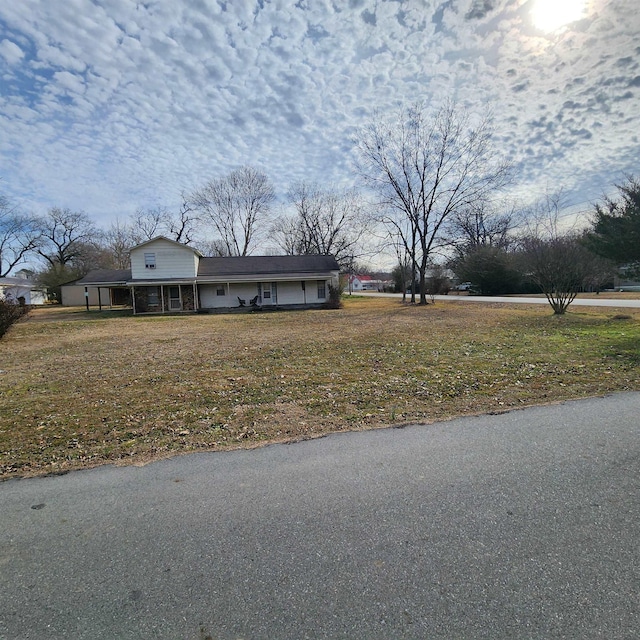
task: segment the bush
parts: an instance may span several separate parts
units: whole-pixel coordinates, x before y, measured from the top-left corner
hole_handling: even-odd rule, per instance
[[[0,298],[0,338],[2,338],[12,324],[18,321],[20,318],[28,313],[29,308],[23,304],[20,304],[8,301],[6,299]]]
[[[342,307],[342,295],[344,291],[344,285],[341,281],[337,287],[332,284],[328,284],[329,298],[325,306],[330,309],[338,309]]]

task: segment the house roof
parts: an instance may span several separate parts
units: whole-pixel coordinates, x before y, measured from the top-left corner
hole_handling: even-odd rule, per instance
[[[0,277],[0,286],[23,286],[32,284],[32,281],[24,278],[12,277]]]
[[[138,249],[144,247],[149,244],[161,240],[165,241],[180,247],[188,249],[194,252],[198,257],[202,257],[202,255],[199,251],[188,245],[170,239],[164,236],[156,236],[156,237],[141,243],[132,248],[132,250]]]
[[[211,257],[201,258],[199,262],[198,277],[205,277],[236,276],[264,274],[314,273],[332,271],[339,271],[339,265],[332,255],[298,255],[294,256],[286,255],[284,256],[253,256],[231,257]]]
[[[124,270],[102,269],[97,269],[89,272],[80,279],[65,284],[88,285],[95,285],[105,283],[114,284],[119,283],[124,284],[131,279],[131,270],[129,269]]]

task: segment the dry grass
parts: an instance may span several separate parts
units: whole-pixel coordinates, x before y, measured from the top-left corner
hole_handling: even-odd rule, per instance
[[[342,310],[271,313],[145,317],[55,309],[38,310],[10,330],[0,344],[0,473],[4,477],[50,473],[115,461],[140,463],[177,452],[246,446],[318,436],[329,432],[434,420],[622,390],[640,389],[640,311],[630,310],[572,308],[565,317],[553,316],[549,308],[455,302],[419,307],[404,305],[396,299],[353,297]]]

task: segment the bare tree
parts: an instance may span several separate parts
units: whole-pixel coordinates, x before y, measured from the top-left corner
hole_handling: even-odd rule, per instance
[[[221,178],[211,180],[200,189],[196,190],[188,199],[190,204],[211,222],[224,248],[225,255],[238,256],[248,255],[252,251],[261,229],[261,225],[269,213],[275,197],[275,192],[267,176],[255,168],[244,166]]]
[[[492,126],[489,118],[482,118],[474,125],[470,114],[448,102],[430,118],[423,104],[400,112],[394,120],[388,122],[378,118],[361,131],[356,141],[359,172],[365,181],[378,195],[382,221],[393,237],[400,238],[419,275],[421,304],[426,304],[426,271],[432,254],[446,243],[445,224],[451,216],[503,187],[509,180],[509,164],[500,159],[491,146]]]
[[[564,230],[561,224],[562,190],[551,194],[547,194],[531,207],[526,230],[520,239],[521,252],[520,256],[524,263],[522,270],[542,291],[557,315],[564,314],[579,292],[591,287],[600,285],[608,270],[610,276],[613,272],[603,260],[588,249],[584,240],[584,235],[571,228]]]
[[[0,194],[0,277],[5,277],[31,253],[37,249],[40,238],[40,233],[34,220],[29,216],[23,214],[4,196]]]
[[[74,212],[66,208],[62,209],[55,207],[50,209],[46,215],[37,219],[37,225],[42,239],[36,252],[51,266],[65,265],[81,257],[86,250],[88,245],[95,244],[100,234],[85,212]]]
[[[170,215],[168,228],[169,236],[172,240],[186,244],[192,244],[196,239],[196,224],[200,218],[196,213],[194,206],[190,203],[187,195],[183,192],[182,197],[182,202],[179,210],[176,215]]]
[[[165,235],[171,224],[171,215],[166,207],[162,206],[151,208],[139,208],[131,217],[130,228],[135,245],[152,239],[160,235]]]
[[[40,283],[48,287],[51,295],[59,300],[61,284],[82,276],[92,268],[109,266],[109,255],[102,245],[102,236],[86,213],[54,207],[48,211],[46,215],[37,219],[37,224],[41,237],[37,252],[44,261],[45,268],[38,273]]]
[[[506,250],[513,241],[511,234],[517,224],[518,218],[515,206],[504,203],[495,203],[484,200],[480,200],[458,210],[453,213],[447,225],[452,244],[455,248],[457,253],[462,256],[479,248],[488,246]]]
[[[112,264],[115,269],[128,269],[130,266],[130,251],[138,243],[134,235],[131,225],[123,222],[117,218],[103,235],[103,240],[105,248],[111,255]]]
[[[283,252],[287,255],[299,255],[304,254],[304,249],[305,243],[302,237],[300,222],[297,215],[289,215],[284,213],[276,218],[271,228],[271,236],[272,240],[276,246],[275,252]]]
[[[282,250],[289,254],[332,254],[344,269],[359,256],[361,240],[367,229],[365,208],[359,194],[352,189],[342,191],[333,189],[322,190],[318,185],[302,182],[291,186],[287,195],[289,203],[295,208],[294,216],[284,216],[277,221],[272,230],[273,235]]]
[[[539,286],[556,314],[563,314],[579,292],[583,291],[596,280],[600,281],[602,277],[602,260],[587,249],[577,234],[569,233],[562,235],[545,238],[533,235],[523,238],[522,245],[527,272],[532,281]]]

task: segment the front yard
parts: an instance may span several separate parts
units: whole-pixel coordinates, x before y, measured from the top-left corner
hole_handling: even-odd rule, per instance
[[[238,315],[194,315],[134,318],[126,314],[46,309],[34,310],[27,320],[12,327],[0,343],[0,473],[2,477],[58,472],[109,462],[141,463],[177,452],[254,446],[264,443],[319,436],[330,432],[437,420],[460,415],[488,412],[616,391],[640,389],[640,310],[571,308],[565,317],[553,317],[549,307],[525,308],[514,305],[442,302],[420,308],[385,298],[351,298],[343,309]]]

